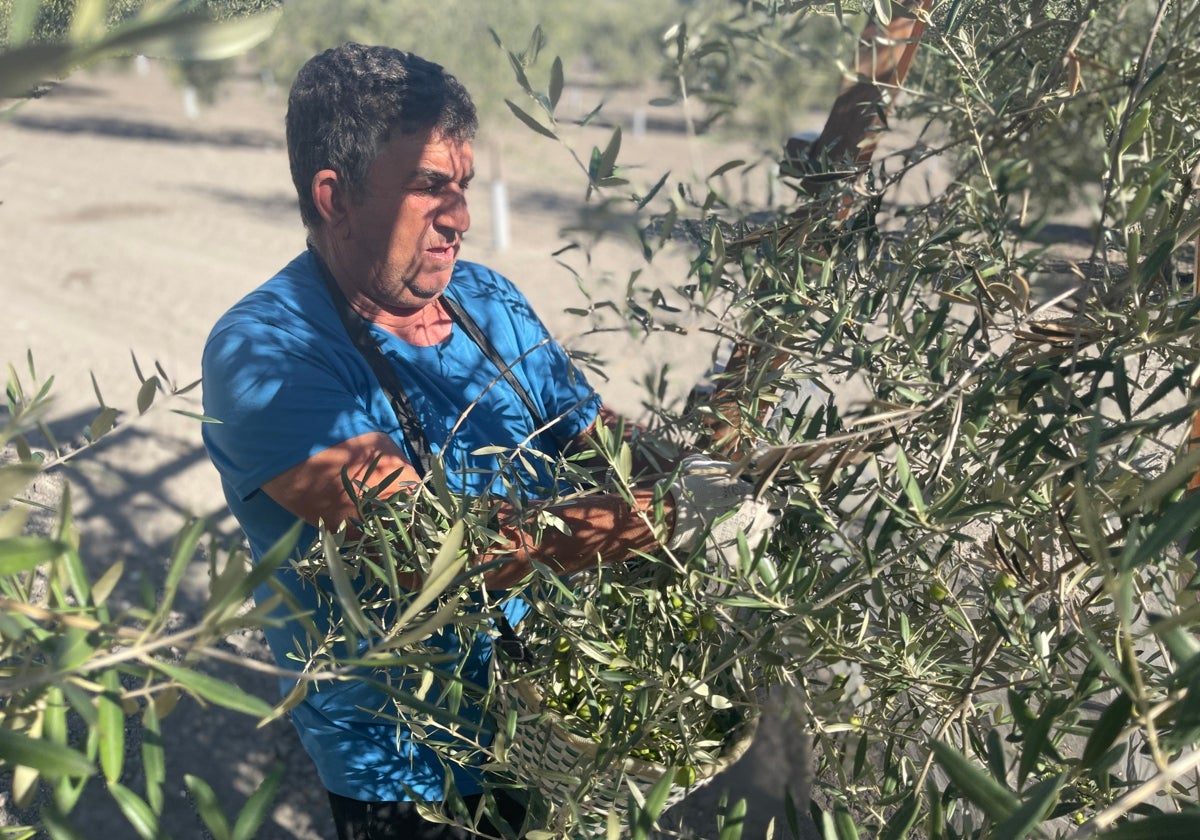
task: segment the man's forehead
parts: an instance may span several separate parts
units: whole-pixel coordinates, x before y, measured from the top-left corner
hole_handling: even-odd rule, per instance
[[[423,178],[436,178],[444,180],[458,180],[470,178],[475,170],[472,142],[448,139],[438,133],[426,131],[403,134],[398,132],[389,137],[371,164],[377,174],[390,173],[384,177]]]
[[[455,160],[473,161],[473,147],[471,141],[451,139],[436,131],[425,131],[409,133],[396,133],[389,137],[381,151],[389,151],[415,161],[434,160],[450,161]]]

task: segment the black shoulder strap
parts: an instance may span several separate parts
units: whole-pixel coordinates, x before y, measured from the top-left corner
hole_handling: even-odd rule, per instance
[[[524,387],[512,371],[512,365],[504,361],[492,343],[458,301],[443,293],[441,300],[451,317],[464,331],[489,359],[527,408],[537,428],[545,424],[538,408]]]
[[[394,369],[385,357],[376,340],[372,337],[368,322],[355,312],[321,256],[310,246],[311,253],[318,266],[343,325],[354,344],[372,368],[400,423],[415,466],[424,477],[428,472],[432,453],[428,439]],[[475,322],[457,302],[444,294],[441,299],[451,317],[481,349],[528,408],[536,426],[541,426],[540,414],[526,391]],[[513,662],[527,664],[534,663],[534,655],[517,633],[502,611],[497,610],[494,620],[500,637],[495,641],[502,652]]]
[[[432,451],[427,437],[393,367],[387,360],[377,342],[372,336],[368,323],[354,311],[321,256],[310,246],[310,251],[319,268],[340,319],[353,343],[371,367],[382,389],[387,396],[403,432],[413,464],[424,477],[428,472]]]

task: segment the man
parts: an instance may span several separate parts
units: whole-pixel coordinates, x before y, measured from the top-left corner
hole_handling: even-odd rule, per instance
[[[299,73],[289,97],[286,143],[310,248],[222,316],[208,340],[203,362],[205,412],[220,422],[204,426],[205,443],[257,560],[301,518],[306,524],[301,549],[313,542],[319,522],[334,528],[358,515],[345,483],[371,488],[390,476],[385,493],[403,492],[421,482],[429,458],[441,458],[453,490],[472,496],[500,495],[504,487],[495,447],[530,447],[553,458],[584,445],[604,413],[601,401],[510,282],[481,266],[457,259],[470,223],[466,195],[473,176],[474,106],[462,85],[436,65],[390,48],[347,44],[314,57]],[[447,776],[436,756],[387,716],[391,700],[360,680],[311,689],[291,716],[330,793],[340,838],[467,837],[459,829],[423,822],[413,802],[443,802],[452,788],[473,804],[482,787],[468,767]],[[632,507],[618,495],[596,495],[554,509],[567,527],[533,538],[513,519],[500,519],[503,542],[474,560],[500,562],[484,576],[488,589],[509,589],[527,577],[533,560],[563,574],[661,548],[654,521],[655,488],[637,489]],[[734,510],[736,527],[750,529],[754,511],[743,486],[720,464],[715,471],[687,469],[664,502],[670,548],[689,549],[705,538],[713,519]],[[305,643],[299,621],[265,631],[279,665],[298,671]],[[319,622],[337,619],[291,568],[275,576]],[[519,479],[531,498],[552,497],[555,479],[548,469]]]

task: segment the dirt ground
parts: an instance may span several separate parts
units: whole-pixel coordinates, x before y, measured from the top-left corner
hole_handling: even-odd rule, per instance
[[[179,385],[198,379],[200,351],[209,328],[226,308],[292,258],[304,245],[283,143],[284,92],[241,78],[222,91],[219,101],[191,116],[160,66],[80,73],[42,98],[23,104],[0,119],[0,223],[5,261],[2,283],[6,330],[0,336],[0,362],[11,363],[28,384],[26,354],[31,352],[40,378],[55,377],[56,402],[50,426],[61,441],[76,439],[97,408],[94,380],[108,405],[131,409],[138,389],[131,354],[148,374],[157,362]],[[611,405],[635,417],[642,412],[639,380],[660,365],[669,364],[669,394],[680,398],[708,367],[713,341],[700,331],[645,340],[621,331],[588,335],[588,323],[564,310],[587,305],[572,269],[596,299],[621,295],[638,258],[627,248],[601,244],[587,259],[579,250],[555,257],[582,197],[584,182],[569,152],[509,121],[501,133],[480,137],[472,199],[473,228],[462,256],[490,264],[522,286],[560,341],[602,355],[609,381],[597,383]],[[160,579],[172,538],[188,517],[205,517],[224,539],[237,540],[237,528],[225,509],[216,474],[202,451],[198,422],[164,409],[131,422],[70,478],[89,565],[97,571],[124,557],[128,575]],[[317,840],[334,836],[323,792],[288,722],[257,729],[250,719],[187,702],[165,720],[170,798],[165,823],[174,838],[207,837],[186,796],[183,774],[196,774],[211,782],[227,812],[234,812],[276,762],[286,765],[285,784],[261,836],[264,840]],[[808,753],[802,727],[781,698],[761,729],[755,746],[739,765],[678,808],[678,818],[702,837],[715,836],[712,815],[722,789],[752,798],[746,838],[765,837],[768,819],[782,820],[784,790],[790,790],[804,808]],[[756,159],[755,151],[685,138],[677,113],[653,112],[645,132],[626,130],[622,156],[647,189],[667,169],[706,172],[730,158]],[[102,795],[92,795],[80,805],[87,836],[117,840],[135,834]],[[205,601],[209,570],[201,558],[190,567],[179,605],[181,623],[197,616]],[[498,250],[491,199],[501,170],[511,203],[511,242]],[[658,258],[638,280],[646,285],[677,280],[687,272],[681,258]],[[277,697],[272,678],[229,668],[220,673],[270,701]],[[248,657],[266,658],[262,639],[249,634],[228,644]],[[599,127],[572,140],[583,158],[612,131]],[[575,89],[563,98],[585,112],[595,106],[602,92]],[[199,390],[166,407],[199,411]],[[137,790],[137,742],[130,742],[130,786]],[[614,103],[606,112],[611,120],[628,120],[633,112]],[[0,788],[0,818],[17,819],[5,809],[8,788]],[[766,200],[767,180],[763,173],[750,181]],[[44,482],[36,491],[54,499],[54,483]]]

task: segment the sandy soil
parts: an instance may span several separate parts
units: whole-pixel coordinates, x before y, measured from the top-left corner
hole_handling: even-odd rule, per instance
[[[111,70],[76,75],[44,98],[24,104],[0,121],[0,216],[5,264],[2,286],[6,330],[0,334],[0,362],[12,362],[28,384],[25,357],[31,351],[40,378],[55,375],[56,402],[50,425],[59,440],[74,440],[96,410],[93,375],[108,405],[133,408],[138,385],[130,354],[148,375],[157,363],[180,385],[197,379],[203,338],[224,310],[304,247],[282,137],[283,93],[244,78],[226,88],[218,102],[191,119],[159,66],[141,72]],[[563,310],[587,305],[567,262],[597,298],[620,295],[638,258],[627,249],[602,244],[588,261],[579,251],[554,258],[584,190],[569,153],[508,121],[504,134],[481,138],[473,209],[474,227],[463,256],[488,263],[514,279],[529,295],[555,334],[567,344],[602,354],[610,381],[601,388],[612,405],[636,417],[641,411],[639,379],[650,369],[670,364],[670,394],[683,395],[707,367],[713,344],[702,332],[643,341],[622,332],[587,335],[588,323]],[[158,409],[128,425],[71,477],[89,564],[97,571],[124,557],[131,575],[159,580],[172,537],[189,516],[205,517],[225,540],[238,538],[201,445],[197,421]],[[183,773],[199,774],[211,783],[228,812],[234,811],[276,761],[286,765],[285,785],[261,839],[313,840],[333,836],[322,789],[287,722],[256,730],[252,721],[187,702],[165,720],[169,749],[167,827],[176,838],[207,836],[186,798]],[[776,714],[761,729],[759,742],[738,768],[681,807],[700,836],[712,836],[712,805],[724,786],[755,797],[747,838],[765,836],[765,819],[781,816],[784,787],[802,796],[806,749],[799,722]],[[622,159],[640,164],[632,176],[652,183],[667,168],[707,171],[730,157],[756,158],[754,151],[690,142],[676,129],[678,116],[666,113],[641,137],[627,130]],[[80,806],[89,837],[123,838],[134,835],[102,795],[92,795]],[[512,206],[511,245],[502,251],[494,247],[490,193],[501,161]],[[202,556],[191,566],[179,606],[181,622],[195,617],[205,601],[208,567]],[[650,284],[679,279],[687,270],[680,258],[659,258],[639,282]],[[222,671],[251,691],[274,700],[273,680],[250,673]],[[231,648],[258,659],[266,655],[259,637],[230,639]],[[583,157],[612,130],[598,129],[573,141]],[[566,99],[589,111],[601,94],[575,90]],[[199,410],[198,389],[168,407]],[[130,743],[130,787],[139,788],[135,743]],[[55,485],[44,482],[39,492],[53,497]],[[629,117],[616,105],[612,118]],[[7,797],[0,788],[0,818]]]

